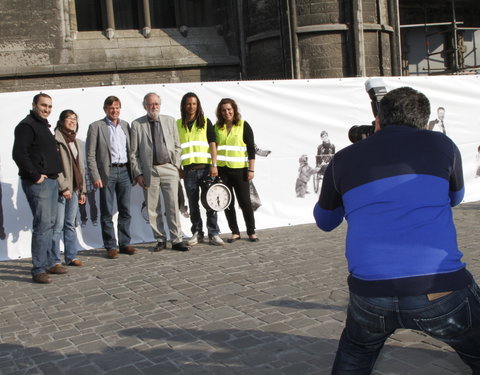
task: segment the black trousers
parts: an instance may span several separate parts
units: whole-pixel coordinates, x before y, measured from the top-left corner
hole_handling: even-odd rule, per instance
[[[232,196],[232,200],[229,206],[225,211],[228,224],[232,234],[240,234],[237,221],[235,209],[235,196],[242,211],[248,235],[252,235],[255,234],[255,224],[254,213],[251,202],[250,197],[249,182],[247,178],[248,170],[247,168],[240,168],[218,167],[219,175],[225,184],[230,189]]]
[[[2,193],[1,182],[0,184],[0,240],[4,240],[6,239],[6,235],[4,227],[3,205],[2,202]]]

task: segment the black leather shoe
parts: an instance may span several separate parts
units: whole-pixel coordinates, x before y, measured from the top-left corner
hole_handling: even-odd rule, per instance
[[[167,245],[165,241],[158,241],[157,244],[153,250],[153,252],[159,252],[166,248],[166,244]]]
[[[172,250],[183,251],[187,251],[191,248],[188,246],[184,244],[186,243],[182,242],[177,243],[172,245]]]
[[[228,239],[227,240],[228,243],[232,243],[236,241],[241,239],[242,238],[238,235],[237,237],[232,237]]]

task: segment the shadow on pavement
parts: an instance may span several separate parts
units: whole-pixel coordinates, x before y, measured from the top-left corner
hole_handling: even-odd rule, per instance
[[[102,340],[102,345],[94,344],[90,347],[89,353],[72,352],[65,354],[51,350],[43,350],[37,347],[25,347],[13,344],[0,344],[0,373],[5,374],[147,374],[314,374],[328,374],[335,355],[337,340],[281,333],[250,330],[222,329],[205,330],[149,327],[125,329],[117,333],[130,343],[125,346],[108,347],[108,339]],[[436,350],[396,347],[395,340],[390,340],[382,352],[373,374],[444,374],[468,374],[469,372],[454,353]],[[425,365],[427,359],[430,364],[430,371],[426,373]]]

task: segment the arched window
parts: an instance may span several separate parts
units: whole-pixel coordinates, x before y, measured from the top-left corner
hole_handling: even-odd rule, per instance
[[[148,36],[151,28],[172,28],[184,25],[190,27],[214,26],[216,21],[216,11],[221,0],[73,0],[75,5],[75,12],[77,23],[77,31],[106,31],[107,36],[111,38],[115,30],[142,30],[144,35]]]

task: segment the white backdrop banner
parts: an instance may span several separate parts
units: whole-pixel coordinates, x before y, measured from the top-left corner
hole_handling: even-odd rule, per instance
[[[260,150],[271,151],[267,156],[257,156],[256,169],[254,182],[262,204],[255,213],[257,229],[286,226],[314,222],[312,212],[321,184],[321,168],[316,168],[317,150],[322,141],[320,135],[324,130],[336,151],[350,144],[347,134],[352,125],[370,125],[373,119],[369,97],[364,88],[365,78],[346,79],[220,82],[142,85],[53,90],[47,91],[53,100],[53,110],[49,120],[53,129],[62,109],[73,109],[79,116],[79,139],[85,140],[89,124],[104,117],[103,100],[110,95],[118,96],[122,102],[121,118],[129,122],[145,114],[142,104],[143,96],[149,92],[157,92],[162,98],[161,113],[180,118],[180,100],[185,93],[191,91],[199,96],[205,113],[214,123],[216,106],[221,98],[230,97],[236,101],[243,119],[249,122],[253,129],[256,143]],[[480,80],[479,76],[439,76],[435,77],[383,77],[387,90],[408,85],[424,93],[431,101],[431,121],[436,119],[438,106],[445,109],[444,123],[447,135],[458,145],[462,154],[466,189],[465,202],[480,200],[480,130]],[[3,227],[4,236],[0,230],[0,260],[30,257],[32,217],[27,201],[19,183],[18,170],[11,157],[15,125],[28,114],[35,92],[0,93],[3,119],[0,154]],[[131,202],[132,226],[131,230],[133,243],[153,241],[152,233],[142,214],[143,192],[136,185],[132,191]],[[87,202],[87,212],[89,219],[84,227],[77,227],[79,249],[102,248],[100,226],[92,226]],[[224,214],[219,212],[219,227],[224,234],[229,232]],[[182,215],[182,228],[185,236],[190,236],[190,220]],[[243,224],[242,212],[238,211],[239,223]]]

